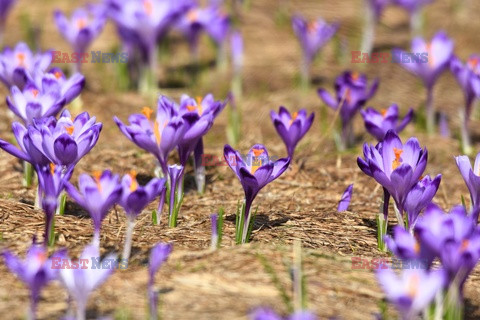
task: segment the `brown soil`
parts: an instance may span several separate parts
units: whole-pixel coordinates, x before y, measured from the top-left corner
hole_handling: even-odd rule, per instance
[[[368,104],[380,109],[396,101],[404,113],[409,106],[420,109],[426,93],[417,80],[396,64],[351,65],[348,51],[359,42],[362,9],[360,1],[324,1],[306,0],[288,4],[289,12],[301,12],[310,17],[323,16],[329,21],[341,20],[340,38],[350,41],[343,59],[331,43],[324,51],[323,60],[316,63],[313,70],[317,84],[306,92],[298,88],[293,80],[297,77],[300,52],[288,21],[282,23],[277,14],[278,0],[252,1],[251,9],[243,14],[241,28],[246,40],[245,93],[240,105],[243,118],[241,143],[237,148],[245,153],[254,143],[265,143],[271,155],[285,156],[284,146],[270,123],[269,112],[282,104],[290,108],[304,107],[316,113],[316,122],[297,150],[295,162],[285,174],[262,191],[256,200],[258,215],[251,245],[234,246],[234,214],[237,203],[244,196],[240,184],[229,167],[209,167],[207,191],[202,198],[195,193],[192,179],[187,181],[187,191],[177,229],[167,229],[165,215],[160,226],[153,226],[147,209],[139,218],[135,229],[132,258],[128,269],[118,271],[90,297],[88,308],[88,318],[110,315],[118,319],[145,319],[147,315],[147,262],[149,249],[158,241],[175,243],[173,254],[159,272],[156,284],[161,291],[161,311],[164,319],[246,319],[249,312],[257,306],[269,306],[286,315],[287,310],[269,272],[261,262],[263,256],[273,268],[281,283],[291,296],[289,270],[292,259],[292,242],[300,238],[304,248],[304,269],[307,281],[309,307],[321,318],[368,319],[376,312],[383,295],[377,286],[373,271],[351,269],[351,257],[377,258],[386,256],[377,250],[375,216],[379,208],[381,189],[358,169],[355,158],[361,154],[361,143],[353,150],[340,154],[336,151],[331,134],[325,131],[334,115],[317,98],[315,90],[319,85],[331,90],[334,79],[344,69],[355,68],[381,80],[380,90]],[[112,120],[115,114],[125,121],[127,116],[155,102],[134,92],[119,91],[113,65],[85,64],[84,69],[88,84],[82,95],[84,109],[105,124],[98,145],[77,166],[73,180],[81,173],[108,168],[122,174],[134,168],[146,181],[153,175],[154,159],[122,136]],[[0,152],[0,222],[1,246],[23,256],[34,234],[41,238],[45,216],[32,207],[35,191],[21,186],[21,163],[5,152]],[[439,137],[428,137],[413,124],[402,133],[403,140],[414,134],[429,151],[428,174],[443,173],[443,180],[435,201],[445,209],[459,203],[462,195],[469,196],[453,159],[460,152],[457,140]],[[41,47],[69,51],[68,46],[59,35],[52,21],[52,9],[59,7],[70,12],[72,4],[62,1],[23,1],[14,8],[7,25],[6,43],[11,45],[23,39],[26,33],[20,17],[28,16],[34,27],[41,28]],[[463,59],[476,50],[479,23],[474,9],[480,9],[478,3],[473,10],[453,13],[448,3],[453,1],[438,1],[428,9],[426,35],[430,36],[438,29],[445,29],[456,41],[456,53]],[[86,212],[69,200],[66,216],[56,218],[57,248],[67,247],[71,255],[76,256],[91,239],[92,227]],[[28,290],[0,263],[0,318],[18,319],[24,317],[28,299]],[[387,11],[378,30],[376,46],[384,50],[397,46],[408,48],[409,39],[408,20],[403,11],[393,8]],[[463,103],[462,93],[451,75],[446,73],[436,85],[435,100],[437,108],[449,114],[452,132],[458,131],[457,114]],[[183,92],[195,95],[213,92],[218,99],[226,96],[229,76],[214,69],[203,72],[199,85],[175,89],[160,89],[159,93],[178,98]],[[55,319],[67,314],[66,291],[55,283],[43,290],[38,312],[39,319]],[[120,207],[117,215],[112,211],[103,224],[101,239],[102,253],[113,251],[121,252],[126,221]],[[189,62],[187,48],[183,42],[172,41],[173,54],[164,60],[161,66],[162,83],[168,83],[169,72],[183,67]],[[227,212],[222,249],[210,252],[210,215],[223,206]],[[227,120],[225,111],[218,119],[205,141],[206,153],[222,156]],[[467,314],[470,319],[480,318],[479,273],[478,267],[466,285]],[[113,26],[109,24],[92,48],[109,51],[118,44]],[[0,99],[0,136],[4,139],[13,139],[6,104]],[[343,191],[351,183],[355,183],[350,211],[338,214],[336,207]],[[201,54],[202,61],[210,61],[215,56],[209,46],[203,46]],[[374,142],[365,132],[358,118],[356,127],[362,141]],[[472,130],[478,135],[479,119],[472,122]],[[7,91],[1,87],[0,96],[7,96]],[[188,74],[182,74],[183,81],[188,82]]]

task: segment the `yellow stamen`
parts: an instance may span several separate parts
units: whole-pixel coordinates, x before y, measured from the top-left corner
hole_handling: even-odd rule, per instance
[[[150,16],[153,14],[153,8],[154,10],[153,4],[151,0],[144,0],[143,2],[143,6],[146,13]]]
[[[152,113],[153,115],[153,110],[151,108],[147,107],[143,107],[141,112],[146,118],[150,120]]]
[[[50,165],[50,172],[53,176],[55,172],[55,165],[54,163],[50,163],[49,167]]]
[[[92,171],[94,172],[92,173],[97,185],[98,190],[101,192],[102,190],[102,186],[100,182],[100,180],[102,173],[101,171],[95,170],[96,171]]]
[[[16,57],[18,61],[18,65],[22,67],[25,67],[25,54],[23,53],[18,53],[17,52]]]
[[[253,158],[251,169],[251,173],[253,174],[260,168],[262,163],[261,159],[257,158],[265,151],[262,149],[253,149],[252,151],[254,155],[254,160]]]
[[[65,127],[66,130],[69,135],[72,135],[74,130],[74,126],[68,126],[70,127]]]
[[[133,192],[138,189],[138,184],[136,179],[137,173],[135,170],[131,170],[129,174],[132,180],[130,186],[130,191]]]
[[[418,292],[418,288],[420,283],[420,279],[418,275],[417,274],[413,274],[409,280],[408,282],[408,286],[407,293],[410,298],[415,298]]]
[[[198,113],[200,116],[202,115],[203,111],[202,103],[203,99],[201,96],[197,96],[196,99],[197,103]]]
[[[293,114],[292,112],[292,116],[289,122],[289,126],[291,126],[293,122],[294,121],[295,121],[298,116],[298,112],[294,112]]]
[[[393,148],[393,151],[395,155],[395,158],[392,163],[392,170],[394,170],[399,166],[401,165],[401,160],[400,158],[403,151],[402,149]]]

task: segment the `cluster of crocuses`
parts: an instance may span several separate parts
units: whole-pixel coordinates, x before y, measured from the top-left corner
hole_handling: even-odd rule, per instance
[[[73,300],[76,306],[75,319],[80,320],[85,320],[88,300],[91,293],[109,278],[116,269],[125,269],[128,265],[128,260],[118,260],[116,254],[109,254],[101,259],[99,248],[94,245],[87,245],[77,259],[70,259],[66,249],[58,250],[49,257],[47,247],[36,244],[34,239],[33,243],[27,252],[24,261],[7,250],[2,252],[6,267],[20,279],[28,288],[30,292],[30,305],[27,315],[27,319],[32,320],[36,319],[36,311],[40,298],[41,290],[52,281],[58,280],[67,291],[69,295],[68,303],[70,308]],[[154,287],[155,281],[155,274],[171,253],[172,249],[172,244],[159,243],[151,248],[148,271],[149,277],[147,289],[149,303],[150,319],[158,319],[157,307],[158,299],[158,294]],[[71,317],[72,312],[69,310],[67,318]]]

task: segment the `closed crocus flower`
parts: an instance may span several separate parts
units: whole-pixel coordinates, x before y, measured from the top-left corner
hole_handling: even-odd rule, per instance
[[[411,51],[422,56],[418,59],[409,59],[409,61],[404,61],[403,57],[409,54],[401,50],[395,48],[393,52],[394,58],[398,62],[407,70],[421,79],[427,90],[426,110],[427,114],[427,129],[431,135],[434,130],[434,120],[435,112],[433,102],[433,88],[438,78],[448,67],[453,54],[454,44],[452,40],[443,32],[438,32],[429,43],[419,37],[412,40]],[[424,60],[426,56],[427,61]]]
[[[10,110],[17,116],[27,125],[32,123],[34,119],[39,119],[44,117],[55,116],[58,114],[65,104],[66,100],[61,94],[60,88],[50,87],[47,82],[41,81],[46,86],[38,87],[32,83],[27,84],[22,91],[17,87],[15,86],[11,88],[11,96],[7,97],[7,104]]]
[[[468,128],[473,107],[473,103],[480,95],[480,55],[472,55],[464,65],[455,55],[450,62],[450,69],[463,91],[465,99],[465,106],[464,111],[461,115],[462,125],[461,129],[462,137],[462,145],[464,153],[470,153],[471,149],[469,129]]]
[[[25,43],[19,42],[14,49],[6,47],[0,55],[0,79],[8,89],[9,88],[16,86],[22,89],[28,81],[32,81],[36,72],[44,72],[49,66],[52,60],[52,54],[48,51],[44,53],[40,52],[34,54]]]
[[[466,184],[469,191],[472,207],[479,208],[480,204],[480,153],[478,153],[476,157],[473,169],[470,160],[467,155],[459,156],[455,157],[456,163],[459,170]]]
[[[69,103],[79,96],[85,85],[85,80],[84,76],[79,73],[74,73],[71,77],[67,79],[63,72],[60,68],[55,67],[51,69],[45,74],[38,72],[35,78],[35,82],[36,86],[42,88],[46,93],[50,92],[55,93],[60,92],[60,96],[65,99],[65,104]]]
[[[224,157],[227,163],[237,176],[244,190],[245,196],[245,217],[242,238],[242,243],[249,241],[246,237],[250,223],[251,213],[251,206],[259,191],[269,183],[277,178],[287,169],[290,162],[290,158],[283,158],[273,162],[269,157],[267,149],[262,144],[255,144],[250,150],[244,160],[238,151],[234,150],[231,146],[225,144],[224,151]]]
[[[293,30],[301,46],[303,55],[302,70],[302,75],[305,81],[310,81],[309,73],[311,64],[318,53],[335,34],[339,26],[338,24],[329,24],[320,18],[310,22],[300,15],[296,15],[292,17],[292,24]]]
[[[400,214],[399,218],[399,223],[403,224],[404,201],[408,193],[421,177],[426,167],[428,155],[427,150],[421,148],[416,138],[411,138],[403,144],[397,134],[392,131],[388,131],[385,137],[384,141],[375,146],[365,143],[363,148],[364,158],[357,158],[357,162],[361,170],[366,174],[372,177],[386,189],[393,198]]]
[[[421,269],[404,269],[399,277],[392,269],[379,269],[376,275],[379,283],[386,296],[387,300],[393,304],[399,312],[402,318],[406,320],[413,320],[432,302],[438,292],[442,290],[443,286],[446,282],[445,275],[443,270],[428,271]]]
[[[170,152],[174,150],[183,137],[188,128],[185,124],[184,120],[178,113],[175,103],[166,97],[161,96],[158,101],[157,113],[155,118],[152,118],[153,110],[146,107],[142,109],[142,114],[134,114],[129,117],[130,126],[126,126],[116,117],[113,118],[124,135],[138,146],[143,149],[153,154],[159,162],[164,177],[168,176],[167,167],[168,159]]]
[[[136,178],[136,172],[133,171],[123,177],[121,181],[122,194],[118,203],[124,208],[127,218],[126,237],[122,258],[128,261],[132,244],[132,236],[136,218],[150,202],[152,202],[162,192],[165,187],[165,179],[152,178],[145,186],[140,186]]]
[[[408,193],[405,199],[404,208],[408,218],[408,229],[412,234],[416,223],[420,213],[428,204],[430,204],[437,191],[438,190],[442,175],[440,174],[433,179],[428,175],[425,176],[418,181]]]
[[[29,288],[30,294],[30,309],[27,318],[30,319],[35,319],[36,308],[40,298],[40,292],[47,284],[58,277],[58,269],[53,267],[52,259],[64,257],[66,252],[62,251],[59,251],[53,254],[51,258],[48,258],[48,251],[46,247],[32,244],[28,250],[25,258],[23,261],[8,250],[4,250],[2,254],[7,268],[14,274]]]
[[[382,109],[380,112],[372,108],[368,108],[364,110],[359,110],[364,120],[365,126],[368,132],[376,138],[380,143],[383,139],[388,131],[391,130],[395,131],[397,134],[401,132],[412,119],[413,117],[413,109],[409,109],[409,110],[403,119],[399,123],[399,112],[398,105],[394,104],[387,109]]]
[[[54,18],[57,28],[64,38],[66,40],[70,43],[75,53],[84,53],[95,38],[99,35],[103,28],[106,20],[105,11],[98,6],[93,6],[91,5],[86,8],[79,8],[74,11],[69,20],[61,10],[56,10],[54,13]],[[77,65],[78,69],[81,64],[79,61]]]
[[[89,296],[92,292],[110,277],[110,276],[115,270],[114,266],[104,261],[111,261],[116,260],[116,254],[110,254],[105,257],[103,261],[100,258],[100,253],[97,247],[92,245],[89,245],[84,248],[79,258],[81,262],[87,260],[89,265],[85,268],[81,265],[77,268],[64,268],[60,269],[59,277],[63,285],[67,290],[71,298],[75,300],[77,309],[76,316],[76,320],[82,320],[86,319],[86,308]]]
[[[168,258],[172,251],[173,245],[169,243],[158,243],[151,249],[150,253],[148,271],[149,271],[148,290],[149,299],[150,319],[158,319],[158,293],[154,290],[155,276],[158,270],[164,263]]]
[[[314,120],[314,112],[308,115],[306,110],[302,109],[297,112],[290,113],[285,107],[280,106],[278,114],[272,110],[270,114],[273,123],[278,134],[284,142],[287,149],[288,157],[292,158],[297,144],[309,130]]]
[[[366,75],[355,72],[346,71],[336,78],[335,89],[336,98],[332,97],[325,89],[321,88],[317,91],[319,96],[327,106],[335,110],[341,109],[339,110],[342,126],[342,148],[345,148],[353,144],[352,120],[356,114],[375,93],[378,87],[378,79],[373,81],[372,85],[370,87]]]
[[[94,228],[94,237],[92,243],[97,247],[99,247],[101,223],[115,203],[119,201],[123,190],[120,184],[119,175],[113,175],[111,171],[106,170],[102,172],[94,172],[93,178],[89,175],[85,174],[80,175],[79,180],[79,191],[70,183],[68,181],[65,186],[68,193],[79,205],[87,210],[93,222]]]

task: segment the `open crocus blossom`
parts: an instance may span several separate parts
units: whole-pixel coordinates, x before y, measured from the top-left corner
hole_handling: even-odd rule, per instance
[[[48,251],[46,247],[32,244],[28,250],[25,258],[23,261],[6,249],[2,253],[7,268],[21,280],[30,290],[30,307],[27,319],[35,319],[36,308],[40,298],[40,291],[51,281],[57,279],[58,275],[58,269],[52,268],[52,259],[56,257],[65,257],[65,251],[58,251],[48,258]]]
[[[316,20],[309,22],[306,19],[299,15],[292,16],[292,24],[293,30],[300,43],[303,55],[302,68],[302,77],[305,84],[308,85],[310,80],[310,66],[318,53],[335,34],[339,26],[338,24],[329,24],[320,18]]]
[[[480,55],[472,55],[464,65],[455,55],[450,62],[450,69],[463,91],[465,99],[465,108],[460,114],[461,121],[462,145],[463,152],[470,154],[472,148],[470,144],[470,137],[468,128],[473,106],[474,100],[480,96]]]
[[[480,153],[478,153],[475,160],[473,169],[469,158],[465,155],[455,157],[456,163],[459,170],[466,184],[470,194],[472,208],[480,208]]]
[[[97,247],[99,247],[100,237],[100,231],[102,222],[114,204],[118,202],[121,196],[123,190],[120,184],[119,177],[118,175],[113,175],[111,171],[107,170],[101,172],[94,172],[93,178],[85,173],[79,176],[79,189],[78,191],[71,183],[67,182],[65,188],[68,193],[79,205],[87,210],[93,222],[94,228],[94,237],[92,243]]]
[[[140,186],[136,178],[136,172],[132,171],[131,173],[124,175],[121,182],[122,192],[119,203],[124,209],[127,217],[126,236],[122,258],[128,261],[130,254],[132,243],[132,236],[136,218],[150,202],[151,202],[162,192],[165,187],[165,179],[152,178],[145,186]]]
[[[273,123],[278,134],[284,142],[287,149],[288,157],[292,158],[297,144],[309,130],[314,120],[314,115],[313,111],[308,117],[306,109],[302,109],[297,112],[290,113],[285,107],[280,106],[278,114],[272,110],[270,114]]]
[[[79,73],[74,73],[71,77],[67,79],[63,72],[60,68],[54,67],[56,68],[51,68],[48,72],[44,74],[40,72],[36,73],[35,82],[37,88],[42,88],[46,93],[51,92],[56,93],[60,92],[61,97],[65,98],[65,104],[68,104],[72,101],[79,96],[85,85],[85,80],[84,76]]]
[[[252,313],[251,318],[253,320],[315,320],[318,318],[313,313],[307,310],[303,310],[297,311],[287,317],[283,317],[277,314],[276,312],[269,308],[258,308]]]
[[[339,76],[335,82],[335,86],[336,98],[333,98],[327,91],[322,88],[318,89],[318,94],[325,104],[331,108],[338,111],[341,117],[342,131],[340,142],[340,148],[343,149],[352,145],[354,140],[352,124],[352,120],[356,114],[375,93],[378,87],[378,79],[374,80],[371,86],[369,87],[366,75],[355,72],[346,71]]]
[[[455,206],[447,215],[438,207],[434,205],[429,205],[426,210],[424,215],[417,224],[416,229],[417,236],[421,243],[425,245],[440,258],[443,268],[447,271],[449,284],[455,286],[461,295],[463,291],[463,286],[468,276],[475,266],[480,257],[480,232],[476,225],[476,221],[478,217],[478,208],[469,214],[463,206]]]
[[[23,121],[26,125],[32,123],[34,119],[39,119],[44,117],[55,116],[58,114],[65,104],[65,99],[61,94],[60,88],[57,88],[49,86],[47,91],[47,87],[38,87],[32,83],[28,83],[21,92],[19,88],[15,86],[11,88],[11,96],[7,97],[7,104],[10,110]],[[47,85],[47,82],[42,81],[43,85]]]
[[[274,162],[270,160],[267,150],[262,144],[256,144],[250,150],[244,160],[238,151],[234,150],[231,146],[225,144],[224,151],[224,157],[229,166],[237,176],[241,183],[245,194],[245,199],[242,208],[241,213],[237,219],[236,230],[236,239],[237,243],[247,243],[253,222],[251,208],[254,199],[262,188],[280,176],[288,167],[290,163],[290,158],[283,158]]]
[[[432,180],[430,176],[426,175],[417,182],[408,193],[405,199],[404,209],[407,214],[407,228],[412,234],[416,223],[419,216],[420,212],[430,204],[437,191],[438,190],[442,175],[440,173]]]
[[[164,263],[168,258],[172,251],[173,245],[169,243],[158,243],[152,248],[150,252],[149,265],[148,272],[149,270],[148,293],[149,299],[150,319],[153,320],[158,318],[158,307],[157,309],[158,301],[158,293],[154,290],[155,276],[158,270]]]
[[[126,137],[141,148],[153,154],[157,159],[161,168],[164,177],[168,177],[168,159],[170,152],[174,150],[183,137],[187,128],[182,117],[178,113],[175,103],[162,95],[158,101],[157,113],[155,118],[151,117],[154,111],[147,107],[143,108],[142,114],[134,114],[129,117],[130,126],[126,126],[116,117],[113,118],[119,128]]]
[[[441,291],[446,281],[445,273],[442,270],[428,271],[421,269],[404,269],[399,278],[392,269],[379,269],[376,275],[379,283],[386,295],[387,300],[394,304],[401,315],[402,319],[409,320],[415,319],[418,314],[428,307],[435,297],[437,293]]]
[[[380,112],[372,108],[368,108],[364,110],[359,110],[364,120],[365,126],[368,132],[376,138],[379,142],[383,141],[386,133],[390,130],[392,130],[399,134],[413,118],[413,109],[410,109],[405,116],[399,123],[399,112],[397,104],[393,104],[387,109],[382,109]]]
[[[413,39],[411,46],[411,52],[418,55],[427,55],[427,61],[421,58],[406,62],[402,59],[395,57],[401,57],[408,54],[399,49],[394,49],[393,55],[404,68],[421,79],[427,90],[426,110],[427,122],[427,130],[431,135],[434,131],[434,122],[435,112],[433,102],[433,88],[438,78],[448,67],[453,54],[454,44],[452,40],[443,32],[438,32],[428,43],[423,39],[419,37]]]
[[[393,198],[399,213],[399,223],[403,225],[403,220],[404,204],[407,194],[422,176],[427,164],[428,153],[426,148],[422,150],[417,139],[413,137],[408,140],[403,144],[398,136],[395,132],[390,130],[386,135],[384,141],[375,146],[365,143],[363,150],[365,159],[357,158],[357,162],[361,170],[366,174],[372,177],[386,189]]]
[[[97,7],[91,5],[86,8],[77,8],[72,14],[70,20],[66,17],[64,13],[59,10],[54,11],[54,15],[55,23],[58,30],[64,38],[66,40],[70,43],[75,53],[80,54],[86,52],[88,47],[95,38],[99,35],[103,28],[106,20],[105,11],[98,7]],[[77,65],[77,71],[80,70],[81,63],[79,58]]]
[[[36,72],[44,72],[49,66],[52,60],[52,54],[48,51],[44,53],[40,52],[34,54],[25,43],[21,42],[13,49],[7,47],[0,55],[0,79],[5,85],[9,89],[14,86],[16,86],[22,89],[28,81],[32,81]]]
[[[37,120],[27,128],[16,122],[11,125],[18,144],[20,148],[0,139],[0,148],[13,155],[32,164],[45,165],[52,161],[55,165],[66,166],[73,166],[87,153],[91,150],[98,140],[102,124],[95,122],[95,117],[90,117],[87,112],[81,113],[73,121],[69,113],[66,109],[58,120],[53,117],[44,118]]]
[[[80,261],[91,261],[93,264],[84,268],[83,266],[78,268],[60,268],[59,278],[71,297],[75,300],[77,309],[76,318],[78,320],[86,320],[86,308],[89,296],[94,290],[107,280],[110,275],[115,271],[115,268],[107,263],[107,268],[103,262],[104,261],[111,261],[116,259],[116,254],[109,254],[101,262],[99,249],[95,246],[91,245],[87,245],[82,252],[79,258]],[[94,263],[98,263],[97,267]]]

